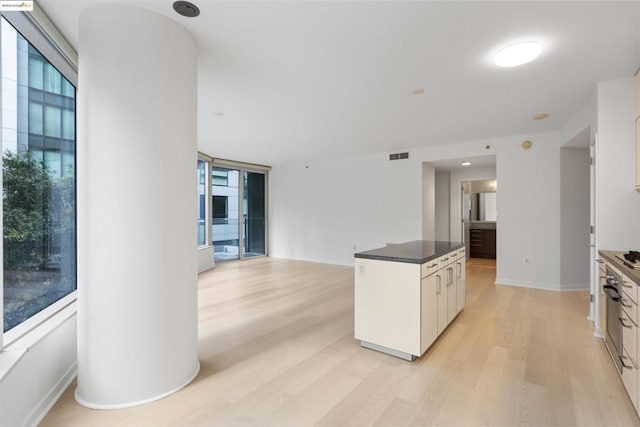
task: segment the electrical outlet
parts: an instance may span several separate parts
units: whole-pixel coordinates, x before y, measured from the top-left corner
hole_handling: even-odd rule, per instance
[[[359,263],[358,266],[358,272],[360,276],[366,276],[366,265],[362,263]]]

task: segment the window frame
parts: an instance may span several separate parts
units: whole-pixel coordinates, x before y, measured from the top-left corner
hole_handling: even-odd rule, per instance
[[[269,256],[269,174],[271,167],[266,165],[254,164],[219,158],[212,158],[211,163],[211,172],[216,167],[239,171],[238,212],[241,218],[243,214],[244,187],[243,182],[245,172],[264,174],[265,219],[265,253],[261,255],[246,257],[243,250],[239,248],[238,256],[238,260],[242,260]],[[244,243],[245,236],[243,224],[243,220],[239,218],[238,225],[238,234],[239,246]],[[213,236],[209,236],[212,240],[211,244],[213,245]],[[211,197],[211,203],[213,203],[213,197]]]
[[[209,220],[212,211],[211,188],[212,158],[198,151],[197,161],[202,161],[205,163],[204,180],[204,192],[205,214],[204,224],[205,226],[205,239],[203,244],[199,244],[196,237],[196,243],[198,250],[212,246],[211,235],[211,225]],[[198,186],[202,185],[199,178],[196,185]]]
[[[39,6],[34,1],[34,10],[30,12],[1,12],[0,16],[5,19],[54,67],[76,88],[76,107],[77,107],[78,85],[78,57],[75,51],[48,18]],[[0,289],[0,299],[3,303],[0,309],[0,354],[21,339],[39,330],[42,326],[62,312],[67,312],[70,307],[75,313],[75,305],[77,298],[77,272],[76,274],[76,289],[62,298],[46,307],[8,331],[4,333],[4,279],[0,278],[2,285]],[[77,138],[77,108],[74,121],[76,153],[79,142]],[[2,114],[0,114],[0,128],[2,128]],[[2,64],[0,60],[0,76],[2,73]],[[74,168],[77,170],[77,156]],[[76,230],[76,248],[77,246],[77,228]],[[0,247],[0,255],[2,255],[2,247]],[[0,220],[3,214],[0,210]],[[2,52],[0,43],[0,57]],[[77,220],[77,206],[76,208],[76,222]]]

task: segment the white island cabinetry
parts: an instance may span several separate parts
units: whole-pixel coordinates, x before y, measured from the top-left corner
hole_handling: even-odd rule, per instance
[[[449,242],[415,241],[355,254],[355,338],[361,341],[362,346],[380,351],[408,360],[412,360],[422,355],[437,338],[464,306],[465,296],[464,248],[461,243]]]

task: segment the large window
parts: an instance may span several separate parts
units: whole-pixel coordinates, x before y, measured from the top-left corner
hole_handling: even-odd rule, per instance
[[[207,244],[206,239],[207,235],[206,231],[207,205],[207,162],[202,159],[198,159],[197,163],[198,195],[198,209],[197,232],[197,242],[198,246],[203,246]]]
[[[2,170],[3,272],[2,305],[3,333],[13,330],[76,290],[76,177],[75,173],[76,121],[76,91],[74,85],[63,75],[3,17],[1,22],[2,78]]]

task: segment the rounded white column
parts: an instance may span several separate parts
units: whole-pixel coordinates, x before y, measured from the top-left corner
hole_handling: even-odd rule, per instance
[[[185,386],[198,374],[199,366],[197,357],[196,166],[197,55],[195,42],[187,31],[173,20],[141,8],[111,4],[89,6],[81,15],[79,39],[78,132],[78,384],[75,399],[84,406],[103,409],[133,406],[159,399]]]

